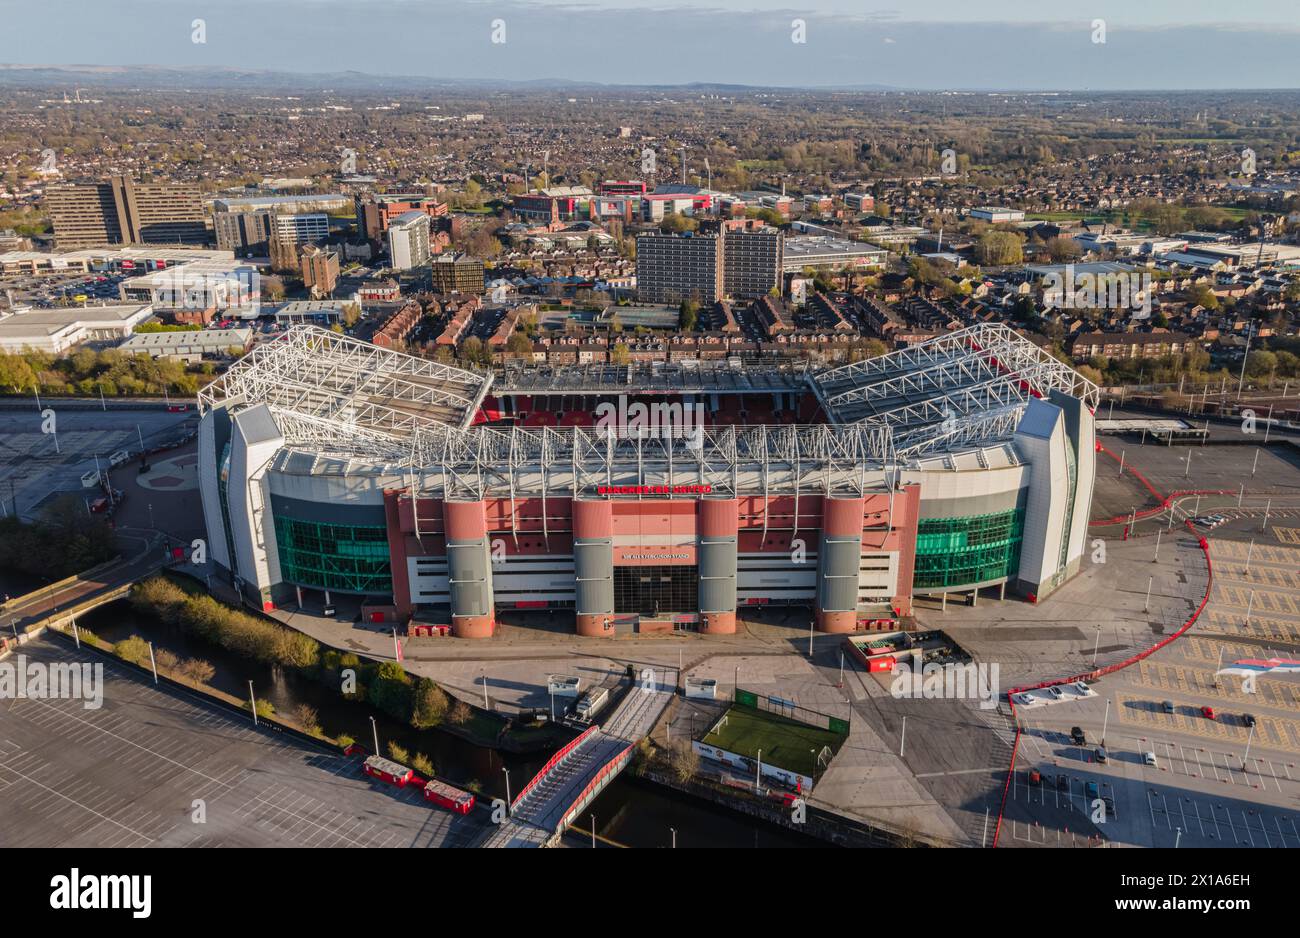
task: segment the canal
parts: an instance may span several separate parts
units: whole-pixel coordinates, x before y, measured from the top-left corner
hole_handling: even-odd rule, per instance
[[[314,709],[323,732],[334,737],[346,733],[371,750],[373,716],[382,747],[394,740],[411,752],[427,755],[441,778],[472,787],[490,797],[504,797],[507,768],[512,791],[533,776],[549,757],[549,753],[518,755],[477,745],[445,731],[415,729],[392,719],[368,704],[347,701],[327,687],[293,671],[247,659],[139,611],[123,599],[77,619],[80,626],[113,643],[135,634],[182,658],[200,658],[216,668],[210,685],[235,697],[246,698],[250,679],[258,699],[267,699],[279,713],[292,714],[302,704]],[[589,832],[593,814],[599,837],[631,847],[669,847],[675,829],[678,847],[805,847],[822,845],[818,841],[623,774],[587,810],[576,826]]]

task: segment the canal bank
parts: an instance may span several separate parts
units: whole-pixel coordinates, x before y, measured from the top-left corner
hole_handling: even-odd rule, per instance
[[[415,730],[366,703],[346,700],[324,685],[287,667],[262,663],[246,658],[144,613],[121,600],[78,619],[79,624],[107,642],[121,641],[136,635],[179,658],[204,660],[214,668],[208,684],[220,692],[222,703],[246,700],[252,680],[256,699],[269,701],[278,713],[293,714],[302,704],[313,708],[322,733],[331,737],[350,736],[370,750],[375,730],[383,749],[392,740],[411,752],[427,755],[439,776],[490,798],[505,797],[507,783],[515,790],[539,771],[549,753],[522,755],[478,745],[441,730]],[[819,845],[815,839],[733,810],[729,806],[708,802],[625,775],[610,785],[587,811],[583,826],[589,830],[593,814],[598,836],[629,847],[668,847],[675,829],[679,846],[705,847],[806,847]],[[148,672],[141,670],[141,680],[149,680]]]

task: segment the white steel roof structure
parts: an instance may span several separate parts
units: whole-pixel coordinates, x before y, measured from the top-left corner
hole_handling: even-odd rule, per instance
[[[356,430],[403,436],[421,427],[451,426],[466,429],[472,422],[491,382],[491,374],[477,373],[386,349],[314,326],[293,327],[275,341],[261,345],[198,394],[201,413],[227,401],[238,404],[267,403],[273,410],[335,423],[336,443],[344,446]]]
[[[806,377],[837,425],[698,426],[675,432],[616,432],[612,427],[493,427],[472,425],[492,377],[387,350],[313,326],[292,327],[281,340],[260,346],[199,394],[201,411],[268,404],[286,444],[275,460],[278,470],[298,474],[375,473],[403,478],[421,491],[455,497],[568,493],[606,486],[699,486],[715,494],[873,491],[883,475],[911,467],[957,468],[954,454],[967,454],[971,465],[1004,465],[1017,459],[1009,444],[1029,400],[1058,388],[1096,407],[1098,388],[1006,327],[982,325],[882,357]],[[633,374],[621,368],[586,376],[576,385],[605,391],[622,387]],[[516,387],[534,387],[516,376]]]
[[[984,324],[937,337],[892,353],[823,372],[812,379],[813,386],[830,419],[836,423],[891,427],[901,432],[927,428],[938,430],[958,420],[1010,409],[1020,411],[1029,400],[1056,390],[1082,400],[1095,411],[1099,398],[1098,386],[1004,324]]]

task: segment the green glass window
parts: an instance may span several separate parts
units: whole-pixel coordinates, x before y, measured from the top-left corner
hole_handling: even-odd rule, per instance
[[[345,525],[303,521],[277,515],[274,520],[281,574],[285,581],[299,585],[356,593],[379,594],[392,592],[392,580],[387,533],[384,526]]]
[[[1018,566],[1023,528],[1024,512],[1020,508],[1005,512],[956,518],[923,519],[919,522],[913,588],[919,590],[966,585],[1013,576]]]

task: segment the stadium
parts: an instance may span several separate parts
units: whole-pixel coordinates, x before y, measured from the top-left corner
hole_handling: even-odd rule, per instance
[[[337,593],[356,597],[368,622],[446,626],[458,637],[488,637],[504,610],[559,610],[585,637],[688,628],[715,634],[735,632],[738,609],[777,603],[811,607],[817,628],[828,633],[894,627],[920,596],[978,595],[986,587],[1039,602],[1078,571],[1094,483],[1096,386],[1005,325],[980,325],[857,363],[826,369],[722,360],[471,371],[385,349],[306,325],[256,348],[200,393],[199,471],[210,558],[251,603],[263,608],[333,602]]]

